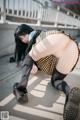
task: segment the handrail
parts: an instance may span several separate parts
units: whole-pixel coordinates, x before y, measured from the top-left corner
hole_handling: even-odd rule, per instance
[[[75,28],[80,28],[80,16],[74,13],[68,9],[63,7],[58,6],[53,8],[49,6],[47,6],[47,9],[44,4],[45,0],[44,1],[42,0],[0,0],[1,3],[2,1],[2,4],[0,4],[0,10],[1,8],[0,14],[1,18],[3,21],[4,22],[8,21],[8,20],[16,22],[25,22],[32,23],[39,26],[43,25],[54,26],[60,27],[60,26],[68,28],[68,27]],[[63,12],[62,10],[63,8]],[[67,12],[64,12],[65,11]]]

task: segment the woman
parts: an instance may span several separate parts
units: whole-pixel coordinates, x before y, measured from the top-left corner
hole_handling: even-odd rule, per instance
[[[64,81],[64,79],[74,68],[77,63],[77,62],[79,58],[79,54],[78,47],[76,43],[70,36],[60,32],[60,33],[55,34],[51,34],[45,37],[45,39],[44,39],[34,46],[29,53],[25,58],[23,66],[23,71],[21,81],[20,83],[15,83],[14,88],[15,95],[18,101],[21,102],[27,102],[28,98],[27,93],[27,89],[26,89],[30,73],[31,70],[34,62],[35,60],[35,62],[39,60],[44,57],[51,55],[53,55],[58,58],[58,61],[56,67],[53,71],[51,79],[52,86],[56,88],[58,90],[63,91],[66,96],[66,98],[64,110],[64,120],[76,120],[79,111],[80,97],[80,89],[78,88],[76,88],[70,89],[69,85]]]

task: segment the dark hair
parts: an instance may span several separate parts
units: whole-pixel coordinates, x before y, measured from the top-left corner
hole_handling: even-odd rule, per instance
[[[15,31],[15,34],[13,35],[18,36],[28,34],[34,30],[29,26],[25,24],[21,24],[20,27],[19,25]]]
[[[29,26],[25,24],[21,24],[21,25],[17,27],[14,34],[15,40],[15,58],[16,62],[20,62],[22,58],[23,60],[25,56],[25,52],[28,46],[27,42],[26,44],[21,41],[19,37],[21,35],[29,34],[29,33],[33,31],[33,29]]]

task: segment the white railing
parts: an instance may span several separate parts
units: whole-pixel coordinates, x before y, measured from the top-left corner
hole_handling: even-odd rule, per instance
[[[0,20],[1,22],[5,22],[6,15],[5,8],[5,0],[0,0]]]
[[[53,26],[62,27],[66,27],[70,28],[68,27],[75,28],[80,28],[80,16],[79,16],[75,14],[69,10],[64,8],[60,8],[60,6],[55,7],[57,8],[52,8],[50,5],[46,8],[44,2],[45,4],[45,0],[0,0],[0,17],[1,21],[6,22],[6,19],[8,22],[8,20],[16,22],[21,22],[19,21],[24,22],[22,21],[35,24],[39,26],[44,25],[52,26],[53,28]],[[50,4],[51,1],[47,0],[49,3]]]

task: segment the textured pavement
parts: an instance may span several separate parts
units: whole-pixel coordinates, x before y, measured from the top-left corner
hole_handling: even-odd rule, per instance
[[[9,61],[9,57],[11,56],[6,56],[2,58],[0,58],[0,117],[5,117],[3,118],[9,117],[9,119],[10,120],[63,120],[63,111],[65,99],[65,95],[63,93],[56,90],[51,86],[50,79],[52,77],[41,72],[38,72],[35,76],[31,75],[29,79],[28,88],[28,94],[29,102],[25,104],[22,105],[18,104],[16,100],[14,95],[12,93],[12,87],[14,83],[20,81],[21,74],[21,70],[20,68],[16,68],[16,64],[14,63],[10,64]],[[73,72],[70,73],[65,79],[70,86],[71,88],[76,86],[80,88],[80,59],[76,67]],[[4,111],[4,115],[3,113]],[[9,116],[8,115],[9,113]]]

